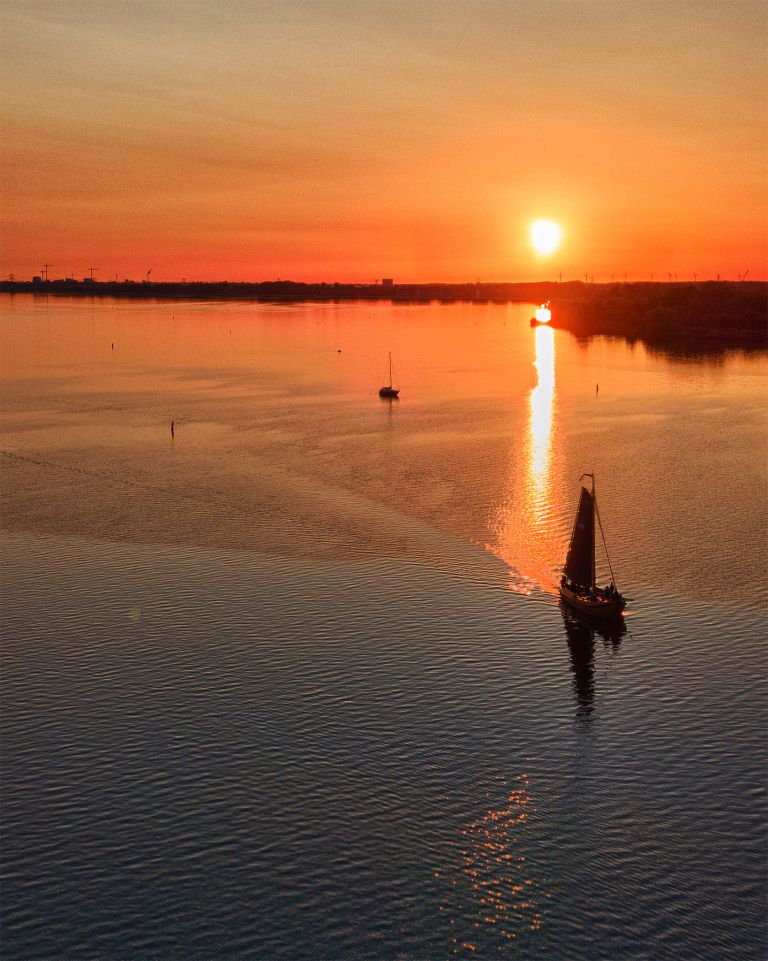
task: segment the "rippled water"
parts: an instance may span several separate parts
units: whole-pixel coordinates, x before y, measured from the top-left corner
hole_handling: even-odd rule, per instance
[[[425,959],[453,957],[743,959],[765,956],[765,580],[764,381],[766,358],[670,359],[605,339],[579,344],[563,332],[529,329],[530,308],[489,305],[387,307],[39,303],[18,297],[3,310],[3,886],[2,958],[126,958]],[[613,567],[632,600],[627,633],[598,634],[561,612],[550,588],[567,542],[581,471],[595,468]],[[402,399],[389,405],[376,396],[392,348]]]

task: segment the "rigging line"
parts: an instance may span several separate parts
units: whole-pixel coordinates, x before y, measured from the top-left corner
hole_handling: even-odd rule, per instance
[[[598,520],[598,524],[600,529],[601,537],[606,555],[611,576],[612,583],[616,585],[615,577],[612,568],[605,538],[597,500],[595,498],[595,508]]]

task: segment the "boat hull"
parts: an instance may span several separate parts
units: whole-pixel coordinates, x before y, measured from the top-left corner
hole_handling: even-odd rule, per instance
[[[399,389],[395,389],[391,387],[382,387],[379,391],[379,396],[385,398],[397,398],[399,393]]]
[[[610,596],[598,588],[593,592],[592,597],[572,591],[566,585],[560,585],[559,592],[562,600],[574,610],[588,616],[603,619],[615,619],[621,617],[626,605],[624,598],[620,596]]]

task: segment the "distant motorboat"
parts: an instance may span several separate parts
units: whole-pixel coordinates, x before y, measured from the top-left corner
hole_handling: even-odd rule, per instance
[[[399,388],[395,388],[393,385],[393,378],[392,359],[391,352],[389,352],[389,384],[380,388],[379,391],[379,397],[393,399],[398,398],[399,392]]]
[[[549,300],[546,303],[542,304],[536,309],[535,314],[530,321],[531,326],[546,325],[550,323],[552,315]]]
[[[605,541],[596,501],[594,473],[581,475],[592,479],[592,490],[582,485],[579,502],[566,560],[559,588],[559,593],[563,601],[580,613],[599,618],[616,618],[621,616],[627,601],[617,590],[609,558],[608,563],[611,573],[611,583],[604,588],[597,587],[595,568],[595,519],[599,525],[604,547]]]

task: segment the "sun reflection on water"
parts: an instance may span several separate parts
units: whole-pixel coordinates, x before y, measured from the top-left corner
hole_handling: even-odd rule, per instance
[[[549,897],[534,880],[531,861],[530,820],[535,811],[529,791],[528,777],[525,773],[518,775],[512,788],[503,778],[501,783],[507,789],[503,803],[489,808],[462,831],[459,866],[451,871],[435,874],[447,882],[447,889],[439,907],[441,912],[446,912],[451,953],[455,956],[470,956],[478,950],[496,948],[535,934],[544,924],[543,901]]]
[[[535,588],[554,593],[555,579],[554,568],[561,560],[560,512],[553,501],[552,467],[556,406],[555,352],[555,331],[547,326],[537,326],[534,331],[534,366],[538,378],[528,397],[528,412],[522,442],[514,448],[523,452],[524,464],[513,453],[507,494],[491,527],[497,541],[486,546],[508,563],[512,571],[511,589],[529,594]]]
[[[554,332],[551,328],[540,326],[535,329],[535,346],[536,354],[534,364],[539,380],[530,395],[528,477],[527,487],[530,493],[532,516],[539,522],[549,500],[553,413],[555,390],[555,363]]]

